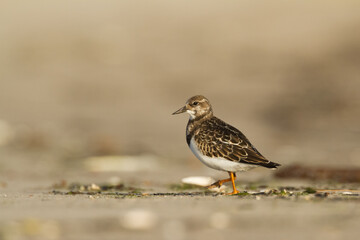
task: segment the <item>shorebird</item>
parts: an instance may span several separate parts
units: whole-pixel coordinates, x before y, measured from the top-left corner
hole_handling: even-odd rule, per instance
[[[243,133],[234,127],[226,123],[220,119],[214,116],[211,104],[207,98],[201,95],[197,95],[192,97],[186,102],[185,106],[173,113],[173,115],[187,112],[190,116],[186,130],[186,140],[188,145],[195,156],[203,163],[207,166],[214,169],[228,172],[229,178],[220,180],[210,185],[209,188],[220,187],[223,183],[232,181],[233,192],[229,194],[236,194],[240,192],[235,187],[236,172],[247,171],[259,166],[274,169],[281,165],[268,160],[254,147]]]

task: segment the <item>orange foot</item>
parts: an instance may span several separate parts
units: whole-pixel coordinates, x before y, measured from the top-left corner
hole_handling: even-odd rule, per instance
[[[233,192],[225,194],[228,195],[233,195],[238,194],[241,192],[235,189],[234,191],[233,189]]]

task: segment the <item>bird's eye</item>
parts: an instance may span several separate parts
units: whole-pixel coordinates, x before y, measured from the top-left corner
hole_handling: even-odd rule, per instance
[[[195,106],[199,104],[199,102],[193,102],[194,107]]]

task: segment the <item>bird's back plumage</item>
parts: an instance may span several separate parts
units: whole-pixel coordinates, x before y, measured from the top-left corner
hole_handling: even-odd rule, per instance
[[[269,168],[275,168],[281,165],[268,160],[254,147],[242,132],[218,118],[212,115],[205,117],[202,119],[190,120],[187,127],[187,142],[190,147],[190,141],[193,140],[201,154],[208,157],[225,159],[229,161],[257,166],[261,166]]]

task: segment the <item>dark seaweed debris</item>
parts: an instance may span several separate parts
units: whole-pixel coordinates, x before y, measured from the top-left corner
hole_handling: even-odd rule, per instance
[[[163,193],[149,193],[129,192],[92,192],[84,191],[86,192],[80,191],[70,191],[66,192],[62,191],[54,190],[51,192],[56,195],[93,195],[114,196],[124,196],[122,197],[131,196],[137,197],[156,196],[164,196],[162,197],[169,196],[192,196],[190,197],[197,196],[214,196],[223,195],[219,193],[201,192],[185,192],[167,193],[169,192]]]
[[[275,176],[279,178],[286,178],[284,179],[293,178],[301,179],[318,180],[328,180],[340,182],[345,183],[345,182],[352,183],[360,182],[360,168],[340,168],[318,167],[309,167],[298,165],[292,165],[287,167],[283,167],[276,172]]]

